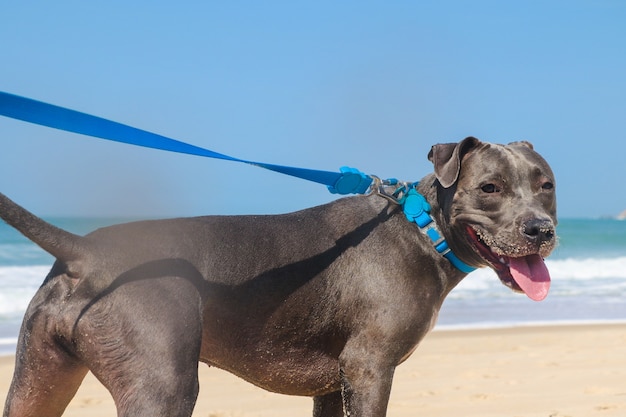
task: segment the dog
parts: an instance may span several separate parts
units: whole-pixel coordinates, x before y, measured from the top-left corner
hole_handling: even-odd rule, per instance
[[[312,397],[314,417],[385,417],[395,367],[407,359],[432,327],[446,295],[467,275],[434,247],[431,226],[421,228],[408,220],[400,199],[382,198],[383,194],[374,191],[370,195],[341,198],[328,204],[282,215],[213,216],[132,222],[103,228],[79,237],[43,221],[2,195],[0,199],[0,217],[57,259],[28,307],[19,336],[15,370],[3,416],[61,416],[89,370],[112,394],[119,416],[191,416],[198,392],[198,362],[202,362],[228,371],[264,389],[279,393]],[[450,251],[467,267],[492,267],[505,285],[538,301],[546,296],[551,281],[543,260],[556,245],[556,205],[554,176],[547,162],[525,141],[500,146],[469,137],[459,142],[434,145],[428,156],[435,169],[415,186]]]

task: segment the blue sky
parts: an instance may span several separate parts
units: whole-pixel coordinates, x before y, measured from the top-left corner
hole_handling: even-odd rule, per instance
[[[530,140],[556,171],[560,217],[594,217],[617,214],[626,208],[626,2],[618,1],[339,1],[198,2],[123,1],[58,1],[3,2],[0,29],[0,90],[45,101],[105,117],[237,157],[286,165],[333,171],[346,164],[378,176],[417,180],[432,170],[426,156],[432,144],[456,141],[470,135],[492,142]],[[287,212],[334,200],[324,187],[241,164],[148,150],[56,131],[0,117],[0,190],[39,215],[122,216],[161,216]]]

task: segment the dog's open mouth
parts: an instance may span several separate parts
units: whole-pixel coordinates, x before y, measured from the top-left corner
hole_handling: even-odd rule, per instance
[[[550,275],[542,257],[537,254],[532,254],[524,256],[516,257],[501,255],[496,253],[484,242],[473,228],[468,226],[468,232],[473,245],[483,259],[487,261],[495,271],[503,284],[515,291],[524,293],[530,298],[535,301],[541,301],[547,297],[550,286]]]

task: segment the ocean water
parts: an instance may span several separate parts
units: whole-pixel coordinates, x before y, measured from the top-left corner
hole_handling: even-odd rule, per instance
[[[546,262],[552,278],[552,284],[549,296],[543,302],[534,302],[522,294],[514,293],[501,284],[495,273],[488,269],[481,269],[470,274],[448,296],[441,311],[437,325],[438,329],[512,326],[513,325],[626,321],[626,221],[607,219],[561,219],[558,227],[559,245]],[[0,354],[13,353],[17,335],[25,309],[53,263],[53,258],[2,222],[0,228]],[[124,221],[120,219],[53,218],[48,220],[58,226],[79,234],[84,234],[99,227]]]

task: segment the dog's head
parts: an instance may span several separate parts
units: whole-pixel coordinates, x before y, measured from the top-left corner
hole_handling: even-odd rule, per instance
[[[434,146],[428,156],[434,165],[438,201],[450,233],[454,235],[449,244],[461,259],[473,266],[488,266],[494,269],[503,283],[515,291],[522,291],[535,300],[541,300],[547,296],[550,284],[550,276],[542,258],[548,256],[556,245],[556,205],[554,176],[548,164],[533,148],[529,142],[516,142],[505,145],[484,143],[470,136],[457,144],[440,144]]]

